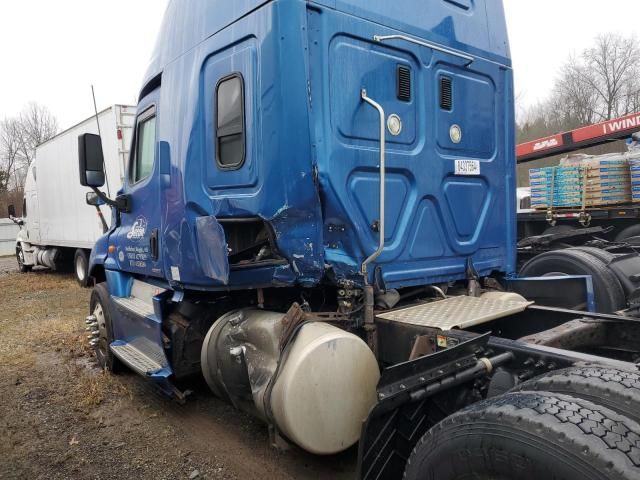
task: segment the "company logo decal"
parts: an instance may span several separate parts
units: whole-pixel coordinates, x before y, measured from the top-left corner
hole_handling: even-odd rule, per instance
[[[543,149],[555,147],[559,145],[559,142],[555,139],[549,139],[537,143],[533,146],[533,150],[536,151]]]
[[[144,238],[146,232],[147,226],[147,221],[145,217],[139,216],[133,224],[130,230],[127,234],[127,239],[132,240],[140,240]]]

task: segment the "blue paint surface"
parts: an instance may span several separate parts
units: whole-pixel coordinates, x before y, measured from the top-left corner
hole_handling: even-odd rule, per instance
[[[360,89],[366,88],[369,96],[400,117],[404,127],[397,137],[387,133],[386,249],[375,263],[388,289],[463,279],[468,257],[482,276],[495,272],[513,273],[515,266],[515,162],[512,71],[501,0],[404,0],[402,8],[387,0],[261,0],[174,0],[169,6],[145,81],[162,80],[139,102],[139,114],[152,105],[156,110],[156,157],[151,177],[136,185],[126,178],[122,192],[132,195],[132,213],[121,214],[119,225],[96,244],[91,264],[143,278],[154,278],[176,289],[212,290],[294,285],[314,286],[324,278],[349,279],[361,284],[360,263],[376,249],[379,235],[372,226],[378,218],[378,118],[375,111],[360,100]],[[221,170],[215,162],[215,92],[218,81],[232,73],[243,76],[247,159],[239,170]],[[228,265],[224,238],[216,218],[260,217],[274,230],[277,249],[287,264],[236,270]],[[457,57],[398,39],[376,44],[373,35],[403,34],[471,54],[476,60],[470,65]],[[396,73],[398,65],[411,69],[411,101],[400,101],[396,94]],[[452,110],[443,110],[438,103],[439,82],[442,76],[452,79]],[[455,176],[455,160],[479,160],[480,176]],[[157,230],[159,254],[153,259],[149,247],[153,230]],[[452,143],[449,128],[456,123],[463,133],[460,143]],[[116,246],[116,252],[107,255],[108,244]]]

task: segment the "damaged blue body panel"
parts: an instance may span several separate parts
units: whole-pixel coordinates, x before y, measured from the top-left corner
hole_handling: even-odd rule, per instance
[[[131,211],[118,214],[112,230],[97,244],[91,262],[133,277],[158,281],[177,290],[218,290],[300,285],[305,287],[348,280],[362,285],[361,262],[377,248],[379,224],[379,120],[376,111],[361,100],[362,88],[385,109],[386,119],[400,122],[386,131],[386,230],[384,251],[368,272],[388,289],[447,282],[465,278],[469,259],[480,276],[515,270],[515,166],[513,129],[512,72],[501,0],[406,0],[401,8],[386,0],[234,0],[175,0],[170,2],[142,92],[132,156],[122,193],[131,196]],[[402,36],[376,42],[374,36]],[[233,94],[223,94],[235,81]]]

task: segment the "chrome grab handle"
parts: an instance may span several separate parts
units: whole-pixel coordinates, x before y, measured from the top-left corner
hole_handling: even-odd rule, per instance
[[[468,63],[464,66],[467,66],[473,62],[475,58],[469,55],[456,50],[444,47],[437,44],[403,35],[395,34],[393,35],[388,35],[384,36],[376,35],[372,38],[376,42],[383,42],[387,40],[403,40],[418,45],[422,46],[466,60]]]
[[[378,111],[380,119],[380,155],[379,164],[380,174],[379,207],[379,244],[377,250],[367,258],[363,262],[361,266],[361,272],[364,277],[365,283],[368,284],[367,266],[375,260],[384,251],[385,235],[385,176],[386,172],[385,161],[385,123],[386,117],[385,112],[382,106],[367,96],[367,91],[363,88],[361,91],[361,98]]]

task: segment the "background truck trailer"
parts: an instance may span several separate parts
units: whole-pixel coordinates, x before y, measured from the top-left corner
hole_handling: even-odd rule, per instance
[[[114,372],[127,366],[179,401],[186,401],[189,382],[203,377],[215,395],[267,422],[274,445],[293,443],[314,454],[331,455],[358,444],[358,478],[419,480],[585,478],[636,480],[640,471],[640,378],[635,363],[640,361],[640,322],[632,318],[533,305],[538,297],[579,299],[592,306],[588,276],[516,279],[515,158],[513,80],[503,7],[498,0],[404,0],[401,7],[387,0],[175,0],[169,4],[152,61],[140,91],[133,147],[122,190],[114,199],[103,192],[102,155],[96,135],[84,134],[79,141],[80,181],[116,209],[113,225],[92,250],[90,270],[96,281],[85,322],[99,365]]]
[[[518,188],[518,236],[520,240],[545,233],[568,232],[570,228],[601,226],[609,228],[601,236],[610,240],[624,240],[640,233],[640,227],[637,227],[640,217],[640,209],[638,204],[633,203],[603,206],[588,206],[581,208],[552,208],[532,210],[527,199],[532,193],[528,187]],[[517,161],[520,166],[539,159],[577,152],[583,149],[621,140],[628,140],[628,144],[636,144],[640,138],[640,113],[634,113],[619,118],[538,139],[518,145],[516,149]]]
[[[78,185],[78,136],[83,133],[98,133],[98,125],[95,115],[66,130],[37,147],[36,156],[27,174],[23,207],[23,216],[20,220],[21,228],[16,240],[15,251],[21,271],[28,271],[34,266],[40,265],[55,269],[61,269],[73,266],[78,282],[85,285],[88,279],[87,270],[90,250],[104,231],[103,219],[107,226],[111,223],[111,213],[109,207],[101,206],[102,220],[94,206],[87,205],[86,194],[92,190]],[[132,127],[135,117],[135,106],[115,105],[98,114],[104,149],[104,162],[106,169],[107,189],[113,196],[121,187],[132,134]]]
[[[640,314],[640,255],[640,205],[631,199],[636,182],[632,180],[628,202],[608,205],[587,205],[560,208],[553,205],[536,209],[532,208],[531,187],[518,188],[518,271],[524,276],[547,275],[587,275],[591,276],[599,311],[608,313],[617,311],[636,316]],[[573,154],[583,149],[619,140],[627,140],[629,152],[589,157],[573,156],[573,165],[580,161],[628,162],[626,169],[629,176],[631,164],[637,163],[640,153],[637,147],[640,117],[638,113],[521,144],[517,148],[517,158],[520,165],[535,160],[565,154]]]

